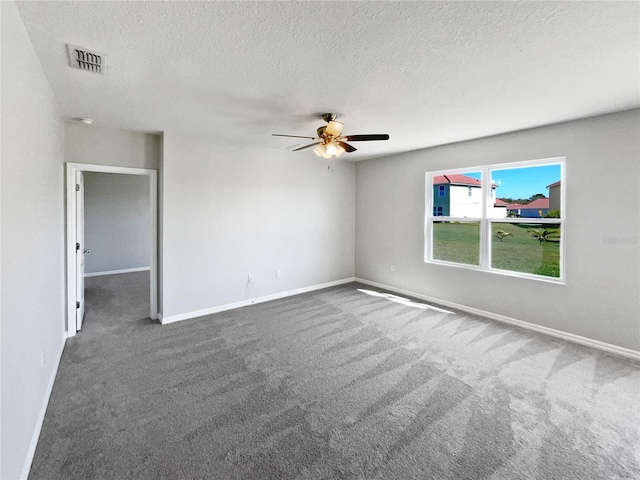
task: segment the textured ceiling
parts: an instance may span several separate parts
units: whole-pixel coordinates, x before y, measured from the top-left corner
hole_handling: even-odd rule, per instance
[[[65,118],[89,116],[99,125],[152,132],[173,131],[222,142],[259,145],[285,150],[299,141],[269,136],[272,132],[311,136],[322,123],[318,115],[323,112],[337,112],[347,134],[390,133],[391,141],[357,143],[358,150],[348,158],[358,160],[640,106],[639,2],[103,2],[19,2],[19,10]],[[68,43],[107,54],[107,71],[101,76],[69,68],[64,44]],[[290,155],[311,155],[308,151]]]

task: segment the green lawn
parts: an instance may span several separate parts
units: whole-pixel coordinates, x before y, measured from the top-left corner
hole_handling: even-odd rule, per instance
[[[456,222],[452,223],[438,222],[433,222],[433,257],[434,259],[474,265],[479,265],[479,222],[474,222],[462,223]]]
[[[544,226],[551,232],[547,241],[539,242],[530,232],[539,227],[526,224],[493,223],[492,228],[492,268],[535,274],[545,276],[560,277],[559,229],[549,225]],[[473,265],[479,265],[479,224],[471,222],[463,223],[456,222],[452,223],[434,222],[433,233],[434,237],[433,258],[448,261]],[[495,236],[498,229],[510,234],[501,241]]]

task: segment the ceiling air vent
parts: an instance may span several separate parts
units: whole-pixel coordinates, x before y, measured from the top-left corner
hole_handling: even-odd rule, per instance
[[[104,73],[105,67],[106,55],[90,51],[83,48],[70,45],[67,45],[70,66],[77,69],[101,74]]]

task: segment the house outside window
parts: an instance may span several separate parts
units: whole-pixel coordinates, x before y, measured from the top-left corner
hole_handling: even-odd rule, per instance
[[[547,186],[548,191],[549,203],[549,210],[552,211],[561,209],[561,180]]]
[[[425,261],[478,269],[499,273],[564,283],[564,208],[551,209],[545,193],[553,191],[557,204],[564,203],[564,158],[550,159],[485,166],[475,168],[432,172],[426,173],[427,209],[425,248]],[[439,194],[443,186],[448,194],[443,198]]]

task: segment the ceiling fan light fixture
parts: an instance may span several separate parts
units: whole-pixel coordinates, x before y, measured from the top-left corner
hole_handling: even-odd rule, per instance
[[[338,144],[336,147],[336,151],[335,155],[336,157],[340,157],[346,151],[342,146]]]
[[[340,122],[334,121],[330,121],[326,127],[325,132],[326,134],[331,136],[334,137],[339,137],[341,134],[344,127],[344,124]]]
[[[330,159],[331,155],[327,152],[327,148],[325,144],[320,144],[313,149],[314,153],[318,156],[325,159]]]
[[[338,150],[338,146],[334,143],[333,142],[329,142],[325,147],[326,152],[330,157],[336,155]]]

